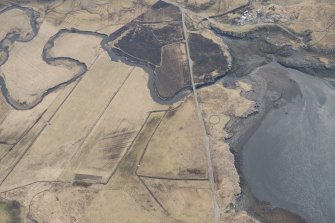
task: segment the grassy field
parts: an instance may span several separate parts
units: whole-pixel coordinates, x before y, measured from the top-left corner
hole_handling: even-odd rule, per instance
[[[194,178],[206,179],[207,175],[207,167],[203,145],[203,141],[201,129],[195,109],[194,99],[190,96],[178,109],[167,113],[154,135],[147,148],[138,170],[138,174],[149,176],[157,176],[183,179]]]
[[[26,43],[22,42],[15,43],[10,50],[10,55],[8,61],[0,68],[6,81],[6,85],[10,95],[17,103],[30,104],[41,98],[42,94],[48,89],[53,87],[65,81],[70,79],[79,72],[78,67],[65,67],[61,65],[59,66],[51,66],[46,63],[43,60],[41,56],[43,48],[48,39],[58,31],[53,25],[45,22],[42,25],[37,36],[31,41]]]
[[[210,23],[225,31],[244,32],[269,24],[260,19],[251,24],[237,25],[233,22],[244,14],[262,12],[269,16],[280,15],[280,19],[276,23],[298,32],[312,30],[310,45],[334,48],[335,25],[334,6],[330,0],[292,0],[253,1],[250,8],[232,12],[224,16],[215,16],[247,4],[248,0],[173,0],[185,10],[189,39],[185,40],[182,30],[182,14],[179,8],[165,3],[152,0],[134,1],[86,0],[24,1],[12,0],[40,12],[36,22],[38,33],[32,41],[4,41],[8,46],[9,58],[0,68],[0,74],[4,80],[11,98],[19,104],[28,106],[39,100],[47,90],[69,80],[82,72],[83,67],[77,66],[75,61],[87,65],[87,71],[78,79],[59,88],[46,96],[32,109],[16,110],[8,104],[4,97],[0,98],[0,196],[8,200],[0,200],[0,223],[16,223],[27,222],[27,217],[39,222],[64,223],[213,223],[211,187],[208,180],[207,163],[204,148],[204,133],[197,112],[193,93],[170,105],[156,103],[158,97],[169,98],[191,84],[185,42],[189,40],[196,84],[204,84],[228,72],[236,61],[233,49],[210,29]],[[230,135],[225,129],[231,118],[245,118],[255,110],[255,103],[240,95],[253,89],[247,82],[236,82],[234,86],[226,87],[219,83],[197,89],[200,107],[210,141],[218,197],[221,210],[220,223],[235,222],[255,222],[246,212],[234,209],[236,199],[241,193],[239,176],[235,167],[235,160],[226,140]],[[28,38],[32,33],[29,15],[20,10],[14,9],[0,14],[0,20],[6,22],[0,25],[0,41],[9,33],[15,33]],[[113,60],[101,46],[102,35],[91,35],[67,31],[58,36],[50,50],[50,56],[64,58],[56,61],[45,61],[42,57],[47,41],[63,28],[74,28],[86,31],[95,31],[104,34],[110,48],[124,56],[123,62]],[[263,37],[280,44],[291,44],[297,50],[301,43],[297,40],[275,39],[273,34]],[[148,65],[156,75],[150,77],[146,70],[134,65],[135,62]],[[319,59],[329,66],[333,62],[331,57],[325,56]],[[5,51],[0,48],[1,61],[5,61]]]
[[[237,88],[231,89],[226,88],[220,84],[216,84],[206,88],[200,89],[198,94],[200,104],[204,117],[205,124],[210,138],[213,161],[217,186],[217,191],[219,199],[219,205],[221,209],[221,222],[253,222],[244,212],[236,212],[230,208],[230,205],[235,203],[235,199],[241,192],[239,178],[239,176],[235,168],[234,157],[230,150],[229,146],[224,139],[230,136],[224,129],[229,121],[234,117],[244,117],[252,111],[253,111],[255,103],[241,96],[241,92],[250,90],[251,86],[244,82],[236,82]]]
[[[18,9],[13,9],[0,14],[0,20],[3,21],[8,21],[5,23],[0,25],[0,39],[2,40],[6,35],[8,33],[13,31],[20,34],[23,37],[29,36],[32,32],[30,23],[30,19],[28,15],[23,11]]]

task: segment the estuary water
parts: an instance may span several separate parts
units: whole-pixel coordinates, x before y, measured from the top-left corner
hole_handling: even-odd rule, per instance
[[[288,103],[270,110],[260,124],[243,146],[242,155],[242,173],[252,192],[258,199],[269,202],[275,207],[279,207],[292,211],[312,223],[330,223],[335,222],[335,88],[326,80],[308,75],[291,69],[286,69],[288,77],[296,82],[300,89],[301,93]]]

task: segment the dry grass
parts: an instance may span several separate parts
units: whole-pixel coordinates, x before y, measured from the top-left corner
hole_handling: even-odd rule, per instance
[[[193,98],[190,97],[175,111],[168,112],[148,145],[146,152],[140,166],[138,173],[144,175],[180,178],[203,178],[207,176],[207,169],[206,158],[203,146],[203,139],[202,132],[196,112]]]
[[[32,32],[30,23],[30,19],[28,15],[23,11],[18,9],[12,9],[0,14],[0,21],[6,21],[1,24],[0,29],[0,40],[4,39],[7,33],[12,32],[19,33],[21,37],[23,37],[30,36],[31,32]]]
[[[76,33],[64,33],[59,36],[55,42],[54,47],[50,51],[50,55],[54,57],[69,57],[80,61],[84,63],[89,67],[103,51],[100,45],[102,38],[97,36],[92,35],[88,35]]]
[[[61,183],[40,182],[32,184],[22,187],[16,188],[12,190],[1,192],[1,196],[6,199],[11,200],[17,200],[19,203],[28,208],[31,201],[36,195],[36,194],[49,190],[54,187],[58,187],[63,184]]]
[[[173,0],[173,1],[183,5],[188,8],[198,13],[203,14],[207,16],[210,16],[223,13],[227,11],[231,10],[243,5],[247,4],[249,2],[246,0],[191,0],[187,1],[177,0]]]
[[[128,74],[131,68],[125,65],[115,63],[111,63],[109,58],[106,54],[102,54],[91,69],[84,77],[50,122],[49,124],[32,146],[29,151],[12,173],[3,186],[6,187],[13,187],[40,180],[56,180],[67,165],[84,139],[91,130],[101,113],[112,96],[116,93]],[[114,71],[111,75],[108,73]]]
[[[92,31],[117,24],[124,24],[129,22],[145,11],[151,5],[156,1],[154,0],[147,0],[139,2],[131,0],[117,1],[100,0],[98,1],[88,1],[84,0],[78,1],[64,1],[58,0],[47,4],[33,4],[34,7],[41,8],[52,8],[46,16],[46,19],[56,25],[62,27],[78,27],[78,28]]]
[[[10,49],[10,55],[8,61],[0,68],[6,81],[7,88],[12,98],[19,103],[28,104],[32,103],[40,98],[43,93],[48,89],[70,79],[78,72],[78,68],[74,67],[70,69],[60,66],[50,66],[44,62],[41,56],[44,45],[49,38],[57,32],[57,29],[45,21],[42,25],[38,34],[32,41],[26,43],[16,42]]]
[[[53,94],[48,95],[41,104],[37,106],[32,110],[22,111],[13,111],[13,120],[16,120],[16,125],[8,125],[5,129],[14,133],[17,132],[18,134],[12,134],[15,136],[15,140],[16,144],[9,152],[0,162],[0,180],[2,181],[12,169],[21,158],[25,152],[36,139],[39,135],[41,131],[47,124],[50,119],[62,104],[63,102],[74,87],[73,83],[62,90],[54,93],[56,98],[52,101],[50,97],[54,97]],[[31,122],[37,117],[39,111],[44,111],[39,106],[49,106],[43,116],[32,126]],[[18,131],[31,128],[29,132],[22,137],[19,141],[17,140],[21,137],[18,133]],[[28,124],[30,125],[23,126],[24,123]],[[29,117],[29,113],[34,115],[30,116]],[[2,192],[3,188],[0,187]]]
[[[207,165],[203,145],[203,135],[195,109],[194,98],[190,95],[176,110],[148,113],[153,110],[167,109],[167,106],[159,105],[153,101],[148,88],[148,74],[140,68],[132,67],[120,62],[112,62],[107,54],[101,50],[99,37],[77,34],[62,34],[51,51],[53,56],[71,57],[92,66],[79,82],[71,84],[49,95],[36,108],[26,111],[13,111],[1,99],[0,108],[0,137],[16,144],[11,151],[9,146],[1,145],[2,154],[9,151],[0,164],[0,180],[5,179],[4,183],[0,185],[1,195],[12,200],[18,200],[30,210],[30,216],[39,222],[62,223],[80,222],[85,223],[126,223],[130,222],[147,223],[203,223],[212,221],[211,211],[212,205],[210,185],[207,179]],[[1,68],[11,95],[17,102],[30,103],[39,98],[45,90],[71,78],[78,72],[77,67],[70,68],[60,64],[48,65],[40,58],[45,42],[60,29],[73,27],[84,30],[98,31],[109,34],[122,25],[129,22],[147,9],[148,5],[142,3],[153,4],[154,0],[142,1],[87,1],[56,1],[43,4],[28,3],[42,12],[47,8],[51,9],[41,19],[41,28],[36,38],[26,43],[16,43],[11,47],[9,60]],[[246,84],[240,83],[240,89],[227,89],[217,85],[199,90],[199,94],[206,123],[211,137],[220,186],[221,204],[223,208],[235,200],[235,195],[239,193],[238,176],[234,167],[234,159],[227,144],[221,140],[228,134],[222,130],[232,116],[244,116],[253,104],[240,96],[241,91],[251,89]],[[29,31],[24,16],[14,9],[15,19],[0,27],[0,35],[4,35],[9,30],[14,28],[26,35]],[[238,6],[246,1],[219,0],[201,12],[207,15],[217,14]],[[92,176],[91,180],[81,180],[93,183],[106,183],[106,185],[75,185],[53,181],[65,181],[74,182],[78,174]],[[161,177],[186,178],[200,178],[204,180],[165,180],[140,178],[137,174]],[[243,214],[227,216],[237,222],[243,222]],[[189,1],[189,5],[200,5],[209,1]],[[0,222],[6,222],[6,213],[2,214],[0,204]],[[185,54],[184,49],[171,52]],[[223,50],[229,55],[225,45],[220,44]],[[204,31],[203,34],[211,38],[216,38]],[[9,14],[0,15],[7,18]]]
[[[116,189],[117,190],[105,190],[100,192],[96,197],[92,203],[82,222],[85,223],[97,222],[102,223],[126,223],[130,222],[143,223],[160,223],[164,222],[163,216],[151,213],[150,211],[143,209],[142,204],[137,201],[132,195],[132,194],[121,189],[120,190]]]
[[[11,108],[7,103],[5,99],[1,93],[0,96],[0,126],[1,124],[6,118],[9,113],[10,113],[11,109]]]
[[[240,82],[236,85],[241,86],[234,89],[228,89],[219,84],[216,84],[209,87],[200,89],[198,93],[201,107],[203,113],[207,131],[211,139],[210,147],[212,152],[213,162],[216,175],[219,201],[219,205],[222,209],[221,214],[222,222],[235,222],[234,218],[236,214],[240,215],[242,213],[235,213],[235,211],[231,209],[230,204],[235,202],[235,198],[241,191],[239,183],[239,176],[235,168],[233,154],[229,151],[229,146],[224,139],[229,135],[224,129],[226,125],[232,117],[245,117],[248,113],[254,109],[254,102],[248,100],[240,95],[242,90],[250,90],[251,86],[243,82]]]
[[[0,144],[0,159],[5,156],[8,152],[13,146],[14,145]]]
[[[135,174],[136,168],[142,154],[145,148],[161,119],[165,112],[160,112],[158,113],[152,113],[130,150],[121,161],[115,174],[109,183],[103,191],[92,204],[88,213],[86,219],[94,219],[96,216],[102,223],[113,222],[123,223],[132,222],[165,222],[166,216],[163,211],[151,196]],[[115,195],[116,203],[105,200],[104,196]],[[102,212],[101,210],[101,203],[104,204]]]
[[[73,187],[66,184],[55,186],[48,190],[43,191],[35,196],[32,201],[30,205],[30,217],[39,222],[65,223],[82,222],[82,218],[84,213],[94,198],[98,190],[94,187],[87,188]]]
[[[326,1],[310,0],[273,0],[268,2],[268,4],[262,4],[261,1],[254,1],[248,11],[255,15],[257,10],[261,11],[264,15],[278,15],[279,19],[278,24],[285,26],[297,32],[303,32],[307,30],[312,31],[312,39],[311,44],[317,47],[328,48],[335,48],[335,43],[334,39],[335,31],[335,5],[332,1],[324,0]],[[220,18],[217,20],[211,20],[211,23],[225,31],[242,32],[247,32],[259,26],[268,25],[272,25],[275,23],[269,23],[264,20],[259,20],[255,23],[248,24],[240,26],[241,25],[235,25],[228,23],[222,24],[224,23],[219,22]],[[225,16],[230,19],[239,18],[243,15],[239,13],[232,13]],[[292,46],[298,47],[299,45],[291,41]]]
[[[7,113],[6,117],[0,125],[0,139],[3,141],[14,144],[25,134],[47,109],[50,105],[55,99],[60,91],[50,93],[47,97],[46,96],[42,102],[32,109],[28,110],[17,110],[11,109],[11,111]]]
[[[69,28],[76,27],[77,29],[89,31],[98,31],[103,33],[108,34],[112,33],[122,26],[128,22],[128,20],[126,19],[132,20],[132,16],[131,18],[128,14],[128,19],[126,16],[124,20],[124,21],[117,22],[111,21],[105,18],[102,19],[100,15],[98,14],[93,14],[89,12],[84,10],[81,10],[76,12],[68,14],[61,24],[60,22],[59,28],[60,27]],[[54,17],[60,16],[56,14],[55,14],[54,15],[50,15],[50,17],[56,16]]]
[[[328,48],[334,48],[335,46],[334,35],[335,37],[335,5],[331,4],[326,1],[306,0],[298,4],[288,8],[288,12],[291,13],[294,11],[298,17],[289,27],[297,31],[303,31],[307,29],[312,30],[312,40],[311,44],[319,47]]]
[[[212,199],[211,190],[210,186],[209,181],[175,181],[152,179],[145,179],[144,182],[149,188],[152,192],[167,210],[168,213],[181,222],[186,223],[209,223],[213,222],[212,213]]]
[[[335,6],[332,1],[324,0],[326,1],[310,0],[296,0],[292,1],[282,0],[273,0],[270,4],[263,6],[256,3],[253,5],[257,9],[261,9],[265,13],[272,13],[279,14],[282,18],[280,19],[280,23],[292,29],[297,32],[302,32],[308,29],[312,31],[312,39],[311,44],[312,44],[318,47],[329,48],[335,48],[334,34],[335,36]]]
[[[133,68],[129,67],[130,76],[113,100],[89,136],[85,140],[80,150],[72,160],[70,165],[64,173],[64,177],[69,180],[72,180],[75,174],[86,174],[103,176],[102,183],[106,181],[129,147],[143,124],[149,111],[154,110],[162,109],[167,106],[159,105],[152,100],[147,84],[149,76],[142,68]],[[121,70],[114,75],[121,75]],[[127,66],[120,64],[115,64],[118,66]]]
[[[0,207],[0,222],[6,223],[10,223],[11,219],[11,218],[7,210],[6,209],[5,205],[1,204]]]

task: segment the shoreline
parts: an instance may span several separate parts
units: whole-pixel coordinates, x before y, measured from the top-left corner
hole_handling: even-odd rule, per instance
[[[290,102],[291,98],[283,98],[283,93],[287,93],[284,86],[281,90],[270,96],[265,94],[269,84],[267,80],[259,78],[254,74],[263,69],[274,64],[283,70],[295,70],[310,76],[315,76],[318,78],[332,78],[335,71],[335,64],[331,65],[327,65],[316,58],[323,57],[333,59],[334,55],[332,50],[316,49],[308,45],[305,41],[310,33],[306,32],[302,33],[298,33],[276,26],[260,27],[245,33],[231,32],[227,32],[218,28],[211,26],[211,30],[219,36],[228,47],[233,59],[232,69],[227,75],[228,85],[237,80],[242,80],[252,85],[252,91],[240,94],[249,100],[256,102],[258,112],[250,115],[246,118],[232,118],[225,127],[225,131],[229,133],[231,137],[226,140],[235,159],[235,166],[240,178],[241,195],[236,199],[237,203],[236,210],[244,210],[256,218],[262,221],[283,222],[272,218],[280,216],[290,220],[289,222],[306,222],[305,219],[289,210],[274,207],[270,203],[258,200],[252,192],[245,177],[242,172],[242,151],[245,144],[248,140],[259,127],[269,112],[273,109],[279,108],[284,104]],[[277,34],[288,35],[288,40],[295,36],[304,43],[298,47],[294,47],[286,44],[282,45],[276,43],[276,37],[271,35],[270,42],[266,38],[268,29],[274,32],[272,35]],[[298,95],[301,93],[292,89],[287,92]],[[288,85],[295,84],[294,80],[288,79]],[[277,83],[271,83],[270,88],[276,87]],[[225,83],[225,77],[221,80]],[[279,86],[284,83],[279,83]]]
[[[237,210],[246,210],[253,216],[262,220],[273,210],[279,211],[284,216],[304,222],[302,218],[288,210],[277,208],[273,208],[270,203],[258,200],[252,192],[242,172],[242,151],[245,144],[252,135],[259,127],[269,112],[277,106],[281,106],[280,101],[282,96],[279,91],[274,95],[274,99],[266,99],[266,95],[267,81],[259,79],[253,73],[257,72],[261,69],[274,63],[285,68],[291,68],[305,72],[307,76],[320,70],[321,76],[327,74],[335,68],[333,67],[324,67],[323,63],[313,64],[306,68],[298,63],[287,63],[288,60],[293,58],[289,57],[280,56],[280,60],[276,61],[277,53],[282,49],[272,48],[266,53],[262,52],[263,59],[262,63],[252,64],[244,70],[245,74],[241,70],[243,76],[235,77],[238,80],[243,80],[252,85],[252,91],[240,94],[249,100],[256,101],[258,112],[252,111],[243,118],[232,118],[224,129],[233,136],[226,140],[235,159],[235,167],[240,179],[241,195],[237,200]],[[172,104],[180,100],[192,92],[192,86],[186,86],[170,98],[161,98],[158,93],[155,85],[156,77],[154,69],[144,61],[138,61],[130,56],[123,53],[116,48],[109,47],[108,43],[117,31],[109,35],[93,31],[84,31],[76,29],[61,29],[55,35],[51,37],[44,46],[42,54],[43,60],[50,65],[54,62],[59,61],[72,64],[81,67],[80,72],[75,75],[71,79],[46,90],[37,100],[30,104],[21,104],[12,99],[6,87],[5,80],[0,76],[0,84],[1,90],[8,104],[17,110],[26,110],[31,109],[38,105],[47,95],[73,82],[77,81],[85,74],[88,69],[86,64],[70,57],[51,57],[48,51],[53,48],[54,43],[61,34],[66,33],[75,33],[85,35],[93,35],[101,37],[101,46],[108,54],[111,60],[124,63],[130,66],[135,66],[144,69],[149,76],[147,84],[153,100],[160,104]],[[20,42],[28,42],[34,38],[38,33],[38,25],[36,21],[36,12],[32,9],[19,6],[10,6],[0,12],[3,13],[13,8],[26,9],[31,13],[31,22],[33,33],[30,39],[24,40],[20,39],[20,35],[13,33],[8,33],[4,39],[0,42],[0,48],[4,53],[6,57],[0,66],[6,63],[10,53],[4,45],[7,39],[12,44],[17,41]],[[225,76],[230,76],[236,71],[235,69],[215,78],[213,82],[196,85],[194,89],[200,89],[214,84],[223,81]],[[222,38],[226,37],[228,41],[238,40],[243,41],[247,44],[253,44],[248,41],[253,41],[257,40],[257,31],[252,31],[252,37],[235,37],[231,36],[232,39],[222,34]],[[240,63],[234,65],[236,69],[244,69]],[[303,48],[295,49],[302,55],[307,52],[302,52]],[[270,212],[263,211],[265,209]]]
[[[236,210],[245,210],[249,214],[262,222],[268,222],[271,218],[271,222],[280,222],[283,218],[290,221],[303,223],[307,221],[297,214],[287,209],[275,207],[269,202],[259,200],[252,191],[246,179],[242,170],[243,160],[242,152],[246,143],[253,134],[260,126],[262,122],[270,111],[273,109],[278,109],[274,106],[277,101],[269,99],[266,94],[267,82],[261,79],[257,74],[260,70],[273,65],[285,67],[277,63],[273,62],[270,64],[258,67],[250,74],[240,79],[252,86],[252,90],[248,92],[242,92],[241,96],[242,96],[249,100],[256,102],[257,107],[257,111],[247,115],[246,117],[242,118],[233,117],[224,129],[233,136],[226,140],[230,147],[230,151],[234,155],[235,161],[235,167],[240,179],[241,195],[236,199],[237,203]],[[275,218],[282,218],[280,220]]]

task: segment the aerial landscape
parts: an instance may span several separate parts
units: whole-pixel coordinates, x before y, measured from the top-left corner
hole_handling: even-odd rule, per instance
[[[335,221],[335,1],[328,0],[1,0],[0,8],[0,223],[331,223]]]

